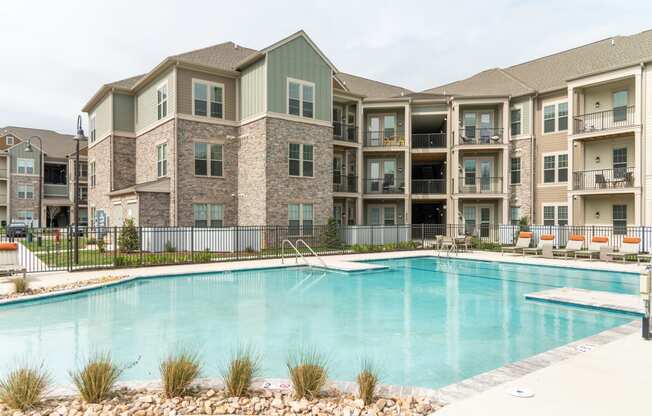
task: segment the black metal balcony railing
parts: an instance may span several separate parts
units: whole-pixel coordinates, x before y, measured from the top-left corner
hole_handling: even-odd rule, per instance
[[[596,131],[601,131],[625,127],[635,126],[635,106],[619,107],[607,110],[575,116],[574,119],[574,133],[578,134]]]
[[[463,176],[459,178],[459,193],[470,193],[474,194],[483,193],[502,193],[502,189],[503,177],[494,177],[482,176],[478,177],[472,176]]]
[[[412,135],[412,148],[424,149],[425,148],[446,148],[446,133],[416,133]]]
[[[342,192],[353,193],[357,192],[357,181],[358,177],[351,175],[342,175],[338,173],[333,173],[333,192]]]
[[[405,146],[405,135],[403,129],[394,128],[390,129],[386,129],[378,131],[365,131],[365,146],[374,147]]]
[[[385,178],[367,179],[365,182],[365,193],[370,194],[401,194],[405,193],[405,183],[403,177],[397,177],[393,175],[385,175]]]
[[[333,122],[333,135],[335,140],[344,141],[353,143],[357,143],[357,126],[340,122]]]
[[[460,144],[502,144],[503,140],[503,128],[494,128],[471,126],[460,126],[459,131],[460,140],[459,141]]]
[[[634,167],[623,167],[612,169],[603,169],[573,172],[573,190],[589,190],[612,189],[629,188],[634,186]]]
[[[412,179],[412,188],[411,190],[413,194],[446,194],[446,179]]]

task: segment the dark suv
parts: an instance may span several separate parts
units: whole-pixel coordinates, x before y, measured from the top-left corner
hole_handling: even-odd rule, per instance
[[[21,237],[25,237],[27,233],[28,228],[26,223],[22,222],[11,222],[6,228],[6,236],[9,238]]]

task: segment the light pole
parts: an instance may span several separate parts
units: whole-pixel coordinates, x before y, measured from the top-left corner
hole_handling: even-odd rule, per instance
[[[82,120],[81,115],[78,115],[77,122],[77,133],[73,138],[76,144],[75,165],[75,178],[74,201],[74,216],[75,220],[74,225],[75,240],[74,259],[74,263],[78,265],[79,259],[79,206],[80,200],[79,189],[80,167],[80,141],[85,139],[84,132],[82,126]]]
[[[32,142],[31,144],[32,139],[38,139],[39,143],[39,151],[40,149],[39,158],[39,179],[38,202],[38,228],[41,228],[42,204],[42,182],[44,165],[43,162],[43,157],[44,153],[42,143],[42,139],[38,136],[30,136],[28,140],[27,144],[25,148],[25,152],[33,152]]]

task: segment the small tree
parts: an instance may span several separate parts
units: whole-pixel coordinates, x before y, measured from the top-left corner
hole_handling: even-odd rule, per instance
[[[134,223],[133,219],[129,219],[125,220],[124,225],[120,234],[119,239],[119,244],[121,251],[130,252],[139,250],[140,245],[138,232]]]
[[[334,218],[329,218],[327,226],[322,236],[323,243],[326,247],[336,249],[341,248],[343,244],[341,239],[339,235],[338,224]]]
[[[522,216],[519,221],[519,226],[521,230],[525,231],[529,230],[529,217],[527,216]]]

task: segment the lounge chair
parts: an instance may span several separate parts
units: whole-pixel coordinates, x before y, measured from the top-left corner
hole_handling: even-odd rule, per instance
[[[559,256],[563,255],[566,260],[569,255],[574,255],[575,252],[582,250],[583,244],[584,246],[585,237],[581,235],[571,235],[567,243],[565,248],[553,249],[553,256]]]
[[[602,248],[609,246],[609,238],[606,236],[593,236],[589,245],[588,249],[576,251],[574,254],[576,259],[579,257],[586,257],[590,260],[592,260],[594,255],[600,256],[600,252]]]
[[[624,237],[621,245],[618,252],[609,253],[609,257],[614,261],[622,259],[623,264],[627,258],[634,258],[639,262],[639,248],[641,239],[638,237]]]
[[[26,268],[19,264],[18,251],[18,244],[13,242],[0,243],[0,274],[8,275],[11,276],[15,274],[22,274],[22,278],[26,278]]]
[[[504,255],[505,252],[515,253],[519,253],[523,254],[523,250],[529,247],[532,239],[533,233],[531,232],[520,232],[516,244],[513,246],[506,246],[501,248],[501,253]]]
[[[548,246],[552,247],[554,243],[555,236],[550,234],[544,234],[540,236],[537,246],[533,248],[527,248],[523,249],[523,255],[527,254],[538,255],[543,254],[544,246]]]

